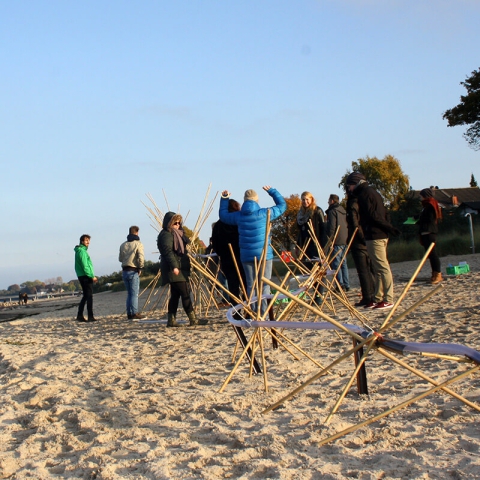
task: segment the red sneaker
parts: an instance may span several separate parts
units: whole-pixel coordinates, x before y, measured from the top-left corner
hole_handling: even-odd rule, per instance
[[[390,309],[393,308],[394,305],[393,304],[388,302],[383,301],[378,303],[377,303],[375,307],[373,307],[373,309],[382,310]]]
[[[377,304],[378,303],[372,302],[368,303],[368,304],[364,306],[364,309],[371,309],[376,308]]]

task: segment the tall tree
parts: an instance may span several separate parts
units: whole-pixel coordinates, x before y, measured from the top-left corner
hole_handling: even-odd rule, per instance
[[[463,136],[474,150],[480,150],[480,69],[473,71],[470,77],[467,77],[465,81],[459,83],[467,89],[467,94],[460,97],[461,102],[456,106],[444,112],[443,119],[448,120],[448,127],[463,125],[471,125],[466,131]]]
[[[352,162],[352,168],[342,178],[338,186],[345,188],[346,179],[351,172],[357,171],[363,174],[367,180],[381,195],[387,207],[393,210],[397,210],[405,195],[409,190],[409,177],[405,175],[401,167],[400,161],[391,155],[386,155],[382,160],[375,157],[365,157]]]
[[[301,206],[301,200],[298,194],[294,194],[289,197],[284,197],[287,205],[285,213],[279,217],[279,218],[272,222],[271,232],[274,243],[281,245],[282,249],[290,249],[292,242],[295,242],[298,232],[296,220],[297,218],[297,214]]]
[[[478,185],[473,173],[471,174],[470,187],[478,187]]]

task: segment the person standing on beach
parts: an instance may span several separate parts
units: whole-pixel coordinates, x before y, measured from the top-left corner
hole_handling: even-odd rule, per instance
[[[350,290],[349,277],[346,257],[348,230],[347,225],[346,212],[343,206],[339,202],[339,197],[334,194],[330,194],[328,201],[329,207],[326,211],[327,218],[326,227],[326,234],[329,239],[333,240],[334,244],[333,249],[334,258],[331,263],[331,270],[337,271],[337,280],[341,288],[346,291]]]
[[[267,227],[266,221],[268,212],[270,211],[270,222],[281,216],[286,211],[286,201],[278,191],[270,186],[262,187],[274,200],[275,206],[267,208],[260,208],[257,193],[251,189],[247,190],[244,195],[244,203],[239,211],[230,212],[228,208],[230,193],[227,189],[222,192],[219,211],[220,220],[226,224],[238,226],[239,238],[240,256],[245,273],[247,293],[249,298],[252,291],[256,275],[255,262],[260,262],[264,246]],[[265,269],[263,275],[270,280],[272,274],[273,258],[273,251],[269,241],[267,247]],[[270,287],[264,283],[261,295],[270,294]],[[266,309],[267,303],[265,299],[261,305],[262,314]]]
[[[199,320],[196,316],[190,294],[190,290],[189,279],[191,271],[191,265],[187,250],[187,245],[191,242],[184,233],[182,226],[182,216],[173,212],[167,212],[164,217],[161,231],[157,238],[157,245],[160,255],[161,287],[170,283],[170,298],[168,302],[167,323],[167,327],[180,327],[176,320],[176,315],[180,298],[182,299],[182,304],[191,326],[202,325],[208,324],[206,319]]]
[[[353,172],[348,175],[346,182],[347,193],[352,193],[357,197],[360,217],[360,222],[365,238],[367,249],[375,274],[375,290],[374,301],[363,307],[369,309],[384,310],[393,308],[394,294],[393,278],[387,256],[387,249],[389,234],[396,236],[400,234],[399,230],[391,225],[388,219],[388,214],[381,196],[373,187],[369,185],[364,175],[359,172]]]
[[[358,201],[356,197],[353,193],[347,192],[348,196],[346,206],[348,230],[348,237],[347,241],[349,244],[354,234],[355,236],[351,244],[350,252],[354,261],[360,284],[361,292],[362,296],[360,300],[353,305],[356,307],[364,307],[374,302],[375,280],[372,264],[367,250],[365,238],[360,222],[360,216],[359,212]]]
[[[139,226],[131,226],[127,237],[127,241],[121,244],[119,251],[119,260],[122,266],[122,277],[127,290],[126,310],[128,319],[133,320],[143,319],[145,316],[138,313],[138,299],[140,284],[140,279],[141,271],[144,266],[144,248],[138,235],[139,231]]]
[[[312,259],[323,258],[318,250],[322,248],[326,245],[325,222],[325,216],[323,211],[316,203],[314,196],[309,191],[304,191],[301,195],[301,206],[297,214],[297,220],[298,233],[296,241],[297,245],[297,257],[303,252],[301,261],[310,271],[314,265]],[[315,286],[315,302],[320,306],[325,287],[319,282]]]
[[[97,282],[97,278],[95,277],[92,262],[87,251],[90,243],[90,235],[85,234],[80,237],[80,244],[74,247],[75,255],[75,271],[83,291],[83,295],[79,305],[76,321],[89,322],[96,321],[93,312],[93,284]],[[86,320],[83,314],[85,305],[86,303],[87,309],[88,317]]]
[[[420,214],[415,216],[414,218],[418,219],[418,225],[420,238],[420,242],[426,251],[432,243],[436,243],[438,228],[438,221],[442,219],[442,211],[430,188],[426,188],[420,191],[420,195],[421,201],[423,208]],[[436,249],[435,245],[428,256],[432,271],[430,283],[435,284],[439,283],[443,280],[441,272],[441,262]]]

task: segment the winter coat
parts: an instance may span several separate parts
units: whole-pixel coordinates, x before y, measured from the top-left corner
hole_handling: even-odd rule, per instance
[[[219,220],[214,225],[212,232],[212,238],[211,238],[213,250],[220,257],[222,268],[234,267],[234,263],[229,246],[227,245],[231,244],[237,264],[240,260],[240,255],[239,238],[238,227],[234,225],[229,225]]]
[[[75,270],[77,277],[86,276],[91,278],[95,278],[92,262],[88,253],[88,249],[85,245],[81,244],[74,247],[75,254]]]
[[[360,218],[358,202],[357,198],[353,195],[349,195],[347,201],[347,206],[346,210],[347,214],[348,236],[347,243],[350,241],[356,229],[357,229],[354,239],[351,246],[351,249],[366,250],[366,244],[364,235],[362,227],[360,223]]]
[[[388,239],[389,233],[395,235],[399,233],[390,223],[388,213],[384,205],[382,197],[375,189],[365,182],[358,184],[353,193],[357,196],[360,216],[360,221],[364,234],[366,240]]]
[[[435,209],[431,204],[426,204],[419,215],[414,217],[419,219],[417,223],[419,232],[420,235],[428,233],[437,234],[438,232],[438,227],[437,218],[436,214]]]
[[[326,234],[328,238],[334,238],[337,228],[340,227],[334,243],[335,246],[347,245],[348,229],[346,216],[346,212],[343,206],[338,203],[333,203],[326,211],[327,218],[326,227]]]
[[[238,225],[239,237],[240,257],[242,262],[254,262],[254,259],[260,260],[265,241],[267,213],[270,211],[270,220],[273,221],[282,215],[286,209],[286,203],[284,199],[276,189],[270,188],[267,192],[274,200],[275,206],[267,208],[260,208],[259,204],[252,200],[248,200],[243,203],[240,211],[228,212],[229,198],[221,198],[219,214],[221,221],[229,225]],[[273,251],[270,245],[270,240],[269,238],[267,250],[267,260],[273,259]]]
[[[311,218],[310,218],[315,236],[321,247],[323,248],[326,243],[326,235],[325,233],[326,229],[324,212],[321,208],[317,206]],[[303,248],[305,244],[311,237],[311,233],[308,222],[301,225],[297,222],[297,226],[299,230],[296,241],[297,245],[301,248]],[[305,255],[309,258],[319,257],[319,253],[315,242],[313,240],[309,242]]]
[[[167,228],[170,221],[174,213],[168,212],[164,217],[162,229],[157,239],[157,244],[160,254],[161,286],[171,283],[187,281],[190,275],[191,266],[189,257],[186,251],[182,256],[174,251],[174,239],[173,234]],[[173,268],[178,268],[180,271],[178,275],[173,274]]]

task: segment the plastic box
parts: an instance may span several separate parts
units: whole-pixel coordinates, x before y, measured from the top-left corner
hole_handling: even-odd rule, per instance
[[[466,273],[470,272],[470,269],[468,264],[463,264],[461,265],[454,266],[448,267],[446,269],[446,273],[449,275],[457,275]]]

